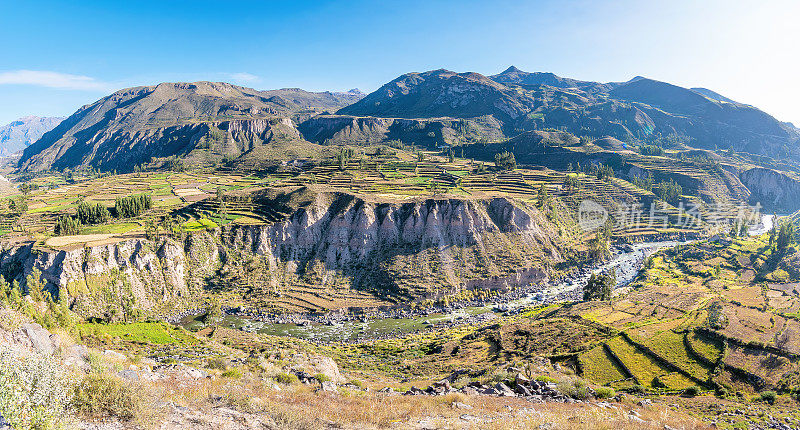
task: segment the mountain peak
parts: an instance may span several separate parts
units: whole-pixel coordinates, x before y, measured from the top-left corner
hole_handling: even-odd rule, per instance
[[[500,73],[501,75],[505,74],[518,73],[522,73],[523,71],[512,65],[502,72]]]

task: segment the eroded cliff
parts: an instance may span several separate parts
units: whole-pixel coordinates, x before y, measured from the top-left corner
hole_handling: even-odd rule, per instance
[[[367,201],[345,193],[314,193],[300,189],[289,198],[299,202],[285,219],[266,225],[230,225],[215,231],[192,234],[182,241],[168,238],[153,241],[134,239],[107,245],[71,250],[38,249],[31,244],[5,247],[0,253],[0,267],[7,278],[17,278],[24,286],[26,277],[37,267],[53,295],[68,295],[72,308],[84,316],[112,317],[141,314],[159,315],[170,310],[198,307],[210,291],[223,294],[228,305],[296,311],[396,303],[488,289],[499,289],[543,279],[550,265],[561,260],[551,226],[535,208],[503,198],[480,200],[432,199],[404,202]]]

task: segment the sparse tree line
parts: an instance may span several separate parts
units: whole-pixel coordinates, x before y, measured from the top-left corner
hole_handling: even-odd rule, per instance
[[[106,206],[100,203],[82,201],[78,204],[75,216],[65,215],[61,215],[57,218],[54,230],[55,234],[61,236],[78,234],[84,225],[100,224],[109,221],[112,217],[111,212]],[[114,207],[114,212],[117,218],[127,218],[139,216],[147,210],[152,208],[152,199],[150,195],[135,195],[132,196],[117,198]]]

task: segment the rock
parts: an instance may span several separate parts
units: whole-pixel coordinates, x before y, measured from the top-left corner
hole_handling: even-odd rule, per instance
[[[477,389],[475,387],[471,386],[466,386],[461,390],[463,394],[472,396],[473,395],[478,395],[479,393]]]
[[[337,384],[344,382],[344,380],[337,365],[333,359],[329,357],[315,357],[310,360],[310,364],[316,369],[316,373],[320,373],[325,375],[333,382]]]
[[[526,386],[517,384],[519,385],[516,385],[515,390],[516,393],[526,397],[532,395],[532,393]]]
[[[331,381],[323,381],[321,384],[321,391],[326,392],[336,392],[337,388],[336,384]]]
[[[87,347],[84,345],[72,345],[63,349],[63,356],[65,365],[71,366],[84,367],[88,367],[89,352]]]
[[[52,345],[56,350],[61,349],[63,343],[61,338],[60,335],[56,334],[51,334],[49,337]]]
[[[110,350],[106,350],[103,352],[103,356],[110,359],[114,360],[118,360],[122,361],[127,359],[128,358],[124,355],[116,351]]]
[[[137,381],[140,379],[139,374],[137,371],[133,370],[123,370],[119,372],[118,371],[118,376],[123,379],[125,379],[131,381]]]
[[[32,344],[33,349],[37,352],[46,355],[50,355],[54,352],[54,348],[50,338],[50,333],[40,325],[36,323],[24,324],[21,328]]]
[[[11,425],[5,419],[1,413],[0,415],[0,429],[12,429]]]
[[[637,416],[633,415],[628,415],[628,420],[637,424],[645,424],[646,422],[646,421]]]
[[[515,383],[518,385],[530,385],[531,381],[521,373],[517,373],[515,379]]]
[[[455,402],[451,405],[455,408],[460,409],[471,409],[474,408],[470,405],[460,402]]]
[[[434,383],[434,387],[440,387],[449,392],[452,388],[449,381],[445,379],[439,381]]]
[[[494,387],[498,392],[501,396],[510,397],[515,397],[516,395],[513,390],[503,383],[499,382]]]
[[[652,401],[649,399],[643,399],[639,401],[638,400],[637,405],[641,406],[645,406],[652,405]]]

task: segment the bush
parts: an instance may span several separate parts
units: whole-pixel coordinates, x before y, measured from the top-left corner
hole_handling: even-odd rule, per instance
[[[102,373],[92,372],[83,379],[74,389],[72,404],[76,412],[93,417],[115,417],[125,420],[129,420],[135,417],[141,405],[142,400],[139,396],[138,392],[118,378]]]
[[[505,152],[495,154],[494,158],[496,167],[497,167],[503,170],[514,170],[516,167],[516,162],[514,154],[507,151],[503,151]]]
[[[226,370],[220,375],[223,377],[236,379],[241,378],[242,374],[241,370],[237,368],[231,368]]]
[[[550,383],[556,383],[557,381],[556,379],[545,375],[540,375],[536,377],[535,380],[539,382]]]
[[[279,383],[286,385],[288,385],[294,383],[298,381],[298,378],[294,375],[288,374],[284,372],[282,372],[275,375],[274,380]]]
[[[575,379],[570,381],[565,381],[558,384],[557,389],[563,395],[577,399],[581,399],[585,400],[589,397],[589,393],[588,388],[586,382],[580,379]]]
[[[116,417],[127,420],[134,418],[141,404],[141,399],[133,388],[117,377],[97,371],[92,371],[75,387],[72,403],[73,408],[79,413],[94,417]]]
[[[318,373],[314,375],[314,378],[318,380],[320,383],[329,381],[331,380],[329,376],[323,373]]]
[[[57,364],[52,358],[37,354],[22,357],[18,350],[5,346],[0,346],[0,413],[14,429],[43,429],[60,427],[70,398],[69,379],[63,367]]]
[[[769,403],[770,405],[774,404],[775,400],[777,399],[777,395],[775,391],[765,391],[760,393],[759,394],[759,400],[762,401]]]
[[[699,388],[695,386],[694,386],[686,388],[683,392],[683,395],[687,397],[693,397],[697,396],[700,392]]]
[[[599,387],[595,390],[596,393],[596,397],[602,399],[611,398],[617,395],[614,389],[609,387]]]

